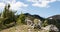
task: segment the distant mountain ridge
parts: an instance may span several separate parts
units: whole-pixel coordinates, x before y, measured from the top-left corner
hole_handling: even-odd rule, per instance
[[[60,15],[56,15],[52,16],[48,17],[48,18],[59,19],[60,21]]]
[[[46,19],[38,15],[32,15],[28,13],[24,13],[24,15],[28,17],[29,16],[35,18],[42,20],[44,20]]]

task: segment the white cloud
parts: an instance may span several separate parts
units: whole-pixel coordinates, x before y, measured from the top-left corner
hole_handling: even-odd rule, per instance
[[[22,2],[14,0],[1,0],[0,5],[0,9],[3,8],[4,8],[5,4],[8,3],[11,5],[11,9],[16,10],[17,10],[22,7],[27,7],[28,5]]]
[[[11,9],[13,9],[17,10],[22,7],[27,7],[28,5],[21,2],[15,2],[17,3],[12,3],[11,5]]]
[[[59,0],[28,0],[26,1],[33,2],[32,6],[41,7],[50,7],[49,3],[52,3],[57,1]]]
[[[36,3],[32,4],[32,6],[41,7],[49,7],[47,3],[41,2],[43,3]]]
[[[0,8],[4,8],[5,4],[4,3],[0,3]]]
[[[1,13],[4,8],[5,4],[4,3],[0,3],[0,11]]]

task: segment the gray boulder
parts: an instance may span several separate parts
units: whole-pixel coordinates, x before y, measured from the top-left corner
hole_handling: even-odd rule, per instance
[[[51,32],[55,31],[53,32],[59,32],[59,30],[56,26],[51,24],[52,25],[49,25],[41,29],[47,30]]]

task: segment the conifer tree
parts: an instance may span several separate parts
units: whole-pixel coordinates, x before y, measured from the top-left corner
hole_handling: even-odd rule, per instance
[[[42,25],[44,27],[48,25],[48,21],[46,19]]]
[[[25,24],[25,16],[21,11],[21,13],[18,19],[17,24],[22,24],[20,23]]]
[[[10,4],[9,4],[7,5],[6,5],[3,12],[2,17],[5,19],[3,24],[10,23],[14,21],[16,22],[15,17],[15,12],[12,11],[8,8],[10,8]]]

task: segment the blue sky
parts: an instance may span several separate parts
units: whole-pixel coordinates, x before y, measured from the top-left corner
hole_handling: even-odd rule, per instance
[[[24,13],[36,14],[42,17],[46,18],[53,15],[58,15],[56,14],[60,15],[60,0],[0,0],[0,12],[2,12],[2,10],[3,10],[6,3],[10,3],[11,7],[10,9],[18,12],[16,13],[19,14],[20,14],[22,10],[23,14]]]

